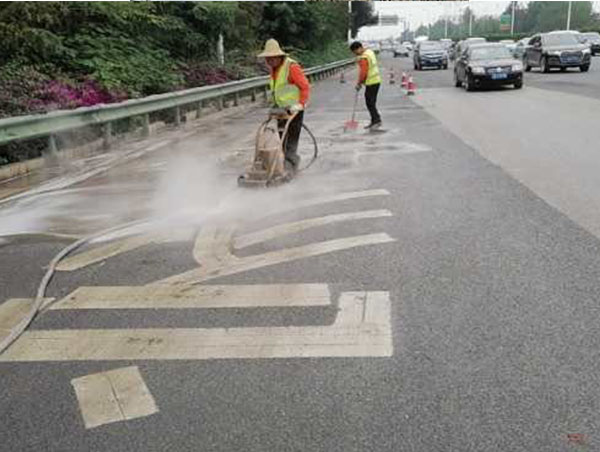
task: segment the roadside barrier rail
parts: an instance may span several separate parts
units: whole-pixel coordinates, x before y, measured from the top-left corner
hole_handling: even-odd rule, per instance
[[[253,102],[261,93],[266,100],[268,94],[268,76],[261,76],[237,81],[145,97],[112,104],[103,104],[69,110],[59,110],[44,114],[39,114],[0,119],[0,145],[20,140],[44,137],[48,137],[48,151],[57,151],[56,134],[84,127],[99,125],[103,127],[103,145],[109,148],[113,137],[112,122],[133,117],[141,117],[142,134],[147,137],[150,133],[150,114],[171,109],[174,113],[174,122],[177,127],[182,123],[182,109],[192,107],[196,110],[196,118],[200,117],[207,102],[215,101],[218,111],[226,107],[226,102],[232,100],[234,107],[238,105],[242,96],[250,96]],[[348,59],[306,69],[305,73],[311,82],[326,78],[354,63],[355,59]]]

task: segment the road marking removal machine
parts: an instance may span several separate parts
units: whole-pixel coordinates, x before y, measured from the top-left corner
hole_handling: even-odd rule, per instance
[[[302,123],[302,128],[308,137],[298,143],[297,152],[301,162],[297,168],[292,168],[285,160],[285,152],[290,124],[298,113],[290,113],[280,108],[269,109],[268,119],[261,124],[256,135],[254,159],[251,165],[244,174],[238,177],[238,185],[244,187],[273,187],[292,180],[299,172],[303,171],[313,164],[318,155],[318,147],[315,137],[306,125]]]

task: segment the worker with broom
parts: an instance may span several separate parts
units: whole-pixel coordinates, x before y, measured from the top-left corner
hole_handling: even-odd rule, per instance
[[[273,101],[276,106],[284,109],[290,114],[296,114],[289,126],[288,133],[284,145],[286,168],[296,172],[300,163],[300,157],[297,152],[298,144],[303,122],[304,111],[310,95],[310,85],[300,65],[286,54],[281,48],[277,40],[270,39],[266,41],[264,49],[257,57],[264,58],[270,71],[270,78],[269,83]],[[278,124],[279,129],[283,129],[287,119],[279,119]]]
[[[350,49],[357,57],[357,61],[359,68],[359,76],[355,91],[359,92],[363,84],[365,85],[365,97],[366,105],[371,117],[371,122],[364,129],[375,130],[381,128],[382,120],[376,107],[378,92],[380,87],[381,81],[377,59],[375,53],[370,49],[364,48],[361,42],[355,41],[350,45]]]

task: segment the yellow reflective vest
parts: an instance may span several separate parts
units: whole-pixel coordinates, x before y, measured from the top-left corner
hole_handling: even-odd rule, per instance
[[[381,79],[378,65],[376,55],[371,49],[367,49],[357,58],[362,59],[366,59],[368,63],[368,72],[367,77],[365,83],[367,86],[376,84],[381,83]]]
[[[269,84],[273,100],[276,105],[281,108],[287,108],[300,102],[300,89],[295,85],[288,83],[289,70],[291,64],[296,63],[297,62],[287,56],[278,71],[276,79],[270,78],[270,84]]]

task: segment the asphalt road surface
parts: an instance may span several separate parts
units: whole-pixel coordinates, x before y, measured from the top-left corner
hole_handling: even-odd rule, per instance
[[[318,138],[320,158],[291,184],[266,191],[241,190],[235,183],[251,155],[255,130],[266,110],[247,106],[216,115],[148,140],[121,144],[109,154],[68,162],[35,177],[0,185],[0,330],[27,309],[50,259],[72,240],[139,219],[145,223],[93,240],[62,262],[46,293],[49,303],[25,333],[0,358],[0,442],[2,450],[95,451],[549,451],[600,451],[600,328],[600,187],[597,119],[600,115],[600,59],[595,58],[589,73],[527,73],[523,90],[501,89],[470,93],[452,86],[452,69],[416,72],[417,94],[407,97],[399,86],[399,74],[412,68],[410,59],[382,57],[384,80],[378,101],[385,127],[378,133],[342,129],[352,110],[354,70],[348,71],[346,85],[336,78],[317,83],[304,121]],[[358,118],[363,126],[369,120],[361,98]],[[398,83],[388,83],[393,70]],[[300,146],[308,152],[306,136]]]

